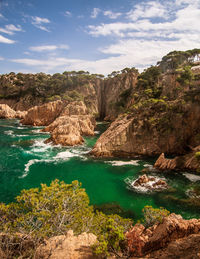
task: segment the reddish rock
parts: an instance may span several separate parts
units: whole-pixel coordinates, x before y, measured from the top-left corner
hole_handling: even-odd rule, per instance
[[[129,250],[132,256],[141,256],[150,255],[156,251],[157,255],[161,249],[167,248],[171,246],[176,251],[175,246],[180,248],[181,244],[187,243],[187,239],[190,240],[190,251],[191,249],[193,241],[199,244],[200,238],[199,239],[200,233],[200,219],[185,220],[179,215],[174,214],[170,214],[168,217],[164,218],[163,222],[146,229],[141,225],[135,225],[126,235],[128,243]],[[198,234],[198,237],[194,238],[193,234]],[[168,257],[171,258],[181,258],[179,257]],[[152,258],[157,258],[156,256]],[[193,258],[198,258],[197,256]],[[176,254],[173,255],[176,256]]]
[[[160,170],[191,170],[195,171],[199,169],[200,169],[200,160],[195,156],[196,152],[200,151],[200,146],[197,146],[197,147],[193,149],[193,151],[186,155],[182,156],[178,156],[172,159],[166,159],[163,152],[156,161],[154,165],[154,167]]]

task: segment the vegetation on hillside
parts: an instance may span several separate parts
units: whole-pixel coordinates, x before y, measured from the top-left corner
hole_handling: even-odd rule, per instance
[[[69,229],[73,230],[75,234],[79,234],[83,232],[94,233],[98,238],[99,244],[95,247],[96,253],[108,253],[108,251],[116,251],[120,250],[120,242],[124,240],[124,233],[130,228],[132,221],[128,219],[124,219],[117,215],[106,215],[98,211],[94,212],[93,206],[89,206],[89,199],[87,194],[78,181],[73,181],[72,184],[66,184],[55,179],[48,187],[46,184],[41,184],[41,188],[35,188],[28,190],[23,190],[20,195],[16,197],[16,201],[7,205],[2,203],[0,206],[0,231],[14,236],[17,232],[32,239],[33,245],[28,253],[32,253],[32,249],[34,248],[46,238],[59,235],[65,234]],[[4,239],[1,243],[1,247],[10,247],[10,254],[17,252],[15,251],[11,251],[13,248],[8,239]]]

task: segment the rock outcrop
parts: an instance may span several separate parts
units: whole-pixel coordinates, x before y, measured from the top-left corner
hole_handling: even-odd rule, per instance
[[[97,240],[97,238],[94,234],[88,233],[83,233],[77,236],[74,235],[72,230],[69,230],[66,235],[59,236],[53,237],[45,241],[45,244],[42,245],[36,250],[35,259],[88,259],[92,259],[97,257],[93,254],[91,246],[94,245]]]
[[[15,118],[16,116],[16,112],[7,105],[5,104],[0,104],[0,118],[6,118],[10,119],[11,118]]]
[[[46,126],[53,122],[60,114],[62,112],[64,105],[62,101],[58,100],[59,101],[51,102],[47,103],[40,106],[36,106],[28,110],[26,116],[21,121],[21,123],[25,125],[42,126]]]
[[[167,183],[163,180],[153,176],[148,176],[145,174],[144,174],[137,179],[131,183],[131,187],[137,190],[143,190],[148,192],[149,191],[161,191],[167,189],[168,187]]]
[[[134,108],[135,110],[128,115],[120,115],[101,136],[96,143],[92,152],[96,156],[128,156],[133,157],[138,155],[149,156],[154,156],[162,153],[173,154],[184,154],[189,146],[199,145],[199,138],[198,138],[200,130],[200,106],[196,104],[183,105],[180,103],[173,102],[167,103],[164,101],[147,101],[144,106],[138,108]],[[173,112],[174,108],[178,109],[178,112]]]
[[[163,152],[156,161],[154,165],[155,168],[161,170],[191,170],[195,171],[200,170],[200,160],[198,156],[196,155],[198,151],[199,153],[200,151],[200,146],[198,146],[191,152],[190,153],[183,156],[176,156],[175,158],[171,159],[169,159],[165,158],[165,156]]]
[[[11,108],[6,104],[0,104],[0,118],[11,119],[15,118],[22,119],[25,117],[26,113],[26,111],[16,111]]]
[[[132,256],[154,258],[159,258],[152,256],[153,254],[162,255],[160,258],[183,258],[176,255],[184,254],[184,258],[199,258],[200,238],[200,220],[194,219],[189,220],[185,220],[179,215],[174,214],[170,214],[168,217],[164,218],[162,223],[155,224],[152,227],[146,228],[143,225],[137,224],[126,234],[128,240],[128,244],[129,250]],[[166,253],[170,254],[171,253],[171,257],[165,257],[163,249],[165,249]],[[185,248],[181,245],[187,244],[187,239],[190,245],[188,250],[188,244]],[[187,257],[192,255],[190,253],[191,251],[193,256],[194,257]],[[195,249],[192,251],[192,247]],[[173,250],[174,254],[172,254]]]
[[[93,136],[94,134],[94,130],[95,122],[94,118],[90,115],[88,115],[88,112],[86,107],[84,103],[82,102],[75,102],[68,104],[64,109],[60,115],[55,121],[45,128],[42,130],[45,132],[49,132],[51,133],[51,137],[46,141],[48,142],[52,142],[55,144],[59,144],[69,146],[78,145],[76,144],[81,144],[85,141],[84,140],[82,136]]]

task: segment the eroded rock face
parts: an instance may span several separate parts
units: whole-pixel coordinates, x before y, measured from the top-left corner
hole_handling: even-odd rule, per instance
[[[200,146],[194,148],[194,150],[188,154],[183,156],[178,156],[173,159],[166,159],[164,153],[162,153],[156,161],[154,165],[154,167],[160,170],[191,170],[195,171],[200,169],[200,160],[196,157],[195,153],[200,151]]]
[[[58,100],[58,101],[46,103],[46,104],[40,106],[36,106],[28,110],[26,115],[22,121],[21,119],[21,123],[25,125],[44,126],[46,126],[53,122],[60,114],[62,112],[64,105],[62,101]]]
[[[44,129],[42,130],[45,132],[49,132],[51,133],[51,137],[46,141],[48,142],[52,142],[55,144],[59,144],[63,145],[70,146],[81,144],[85,141],[84,140],[82,136],[93,136],[94,134],[94,128],[95,122],[94,118],[90,115],[88,115],[88,112],[86,107],[84,103],[82,102],[74,102],[69,104],[64,108],[64,109],[59,117],[52,123]]]
[[[83,233],[75,237],[72,230],[69,230],[66,235],[64,235],[53,237],[47,240],[44,245],[41,245],[37,250],[34,258],[37,259],[85,259],[89,258],[92,259],[97,257],[92,253],[92,251],[91,246],[95,244],[97,238],[94,234],[88,233]]]
[[[198,145],[198,138],[194,138],[200,130],[200,106],[191,104],[179,106],[180,111],[174,114],[171,109],[165,108],[169,105],[162,102],[148,103],[147,107],[135,109],[135,113],[128,115],[123,115],[117,118],[101,136],[98,140],[92,152],[96,156],[128,156],[133,157],[138,155],[149,156],[154,156],[162,153],[175,154],[185,154],[187,145]],[[174,101],[171,105],[175,106]]]
[[[0,118],[6,118],[10,119],[11,118],[15,118],[16,116],[16,111],[15,111],[8,106],[9,105],[4,104],[0,104]]]
[[[158,253],[159,250],[175,245],[175,242],[177,242],[177,248],[179,243],[180,245],[182,239],[183,244],[187,239],[191,241],[198,242],[199,238],[192,238],[191,234],[198,234],[200,237],[200,218],[198,221],[197,219],[185,220],[179,215],[174,214],[170,214],[168,217],[164,218],[163,222],[158,224],[153,225],[153,226],[146,229],[144,226],[136,224],[126,235],[128,241],[128,245],[132,256],[138,256],[151,255],[155,250]],[[178,257],[168,257],[171,258],[180,258]],[[190,242],[191,247],[193,242]],[[198,258],[197,256],[193,258]],[[184,250],[187,252],[187,249]]]
[[[14,118],[23,119],[25,117],[26,113],[26,111],[16,111],[11,108],[6,104],[0,104],[0,118],[10,119]]]

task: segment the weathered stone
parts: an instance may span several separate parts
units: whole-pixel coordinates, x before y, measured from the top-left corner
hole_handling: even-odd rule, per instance
[[[9,105],[4,104],[0,104],[0,118],[6,118],[10,119],[11,118],[15,118],[16,116],[16,111],[15,111],[8,106]]]
[[[81,144],[85,141],[84,140],[82,136],[93,136],[94,134],[94,126],[95,122],[92,116],[91,115],[87,115],[87,109],[84,103],[82,102],[75,102],[68,104],[64,109],[59,117],[52,123],[44,129],[42,130],[45,132],[49,132],[51,133],[51,137],[46,141],[48,142],[52,141],[55,144],[59,144],[63,145],[70,146]]]
[[[48,125],[54,121],[60,114],[62,111],[64,106],[63,102],[58,100],[59,101],[51,102],[47,103],[40,106],[36,106],[28,110],[26,116],[21,121],[22,124],[27,125],[40,126],[44,126]]]
[[[146,229],[141,225],[135,225],[126,235],[128,242],[129,250],[132,256],[143,256],[147,255],[147,257],[158,254],[156,255],[162,254],[163,249],[167,249],[165,256],[163,252],[164,257],[160,257],[163,258],[200,258],[198,257],[190,257],[193,245],[195,248],[194,253],[197,256],[198,250],[197,248],[200,243],[200,218],[198,221],[197,219],[185,220],[179,215],[174,214],[170,214],[168,217],[164,218],[163,222]],[[178,257],[179,254],[183,254],[183,250],[185,253],[185,257]],[[188,241],[188,245],[184,248],[183,244],[187,244]],[[172,250],[174,257],[169,257],[172,255]],[[167,253],[170,256],[166,257]],[[159,258],[153,256],[152,258]]]
[[[73,231],[71,230],[65,235],[64,235],[53,237],[45,241],[45,244],[42,245],[36,250],[35,259],[87,259],[92,258],[90,259],[96,258],[92,251],[91,246],[95,244],[97,240],[96,236],[94,234],[88,233],[83,233],[77,236],[74,236]]]

